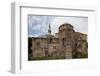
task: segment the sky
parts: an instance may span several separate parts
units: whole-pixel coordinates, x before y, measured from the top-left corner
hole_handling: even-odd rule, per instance
[[[86,17],[77,17],[65,16],[67,17],[63,16],[65,17],[61,16],[49,16],[35,15],[28,15],[28,36],[35,37],[42,35],[48,34],[48,27],[50,23],[51,27],[51,30],[53,35],[58,32],[58,29],[61,24],[66,23],[71,23],[69,24],[73,25],[74,29],[76,32],[80,32],[83,33],[88,34],[88,18]]]

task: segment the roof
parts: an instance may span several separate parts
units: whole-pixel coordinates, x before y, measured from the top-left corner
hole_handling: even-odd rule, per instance
[[[69,23],[65,23],[61,25],[60,24],[59,29],[64,26],[71,26],[73,29],[73,26]]]

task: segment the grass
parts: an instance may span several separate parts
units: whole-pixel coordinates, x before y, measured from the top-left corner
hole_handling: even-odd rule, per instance
[[[54,57],[47,57],[43,56],[45,57],[33,57],[29,60],[50,60],[61,59],[65,59],[65,57],[64,56]]]

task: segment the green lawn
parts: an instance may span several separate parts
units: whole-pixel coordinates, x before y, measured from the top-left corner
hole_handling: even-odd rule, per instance
[[[63,56],[59,57],[34,57],[30,59],[30,61],[33,60],[50,60],[61,59],[65,59],[65,57]]]

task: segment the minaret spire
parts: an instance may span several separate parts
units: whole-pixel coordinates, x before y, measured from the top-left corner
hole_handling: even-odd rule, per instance
[[[49,23],[49,25],[48,34],[51,35],[51,27]]]

